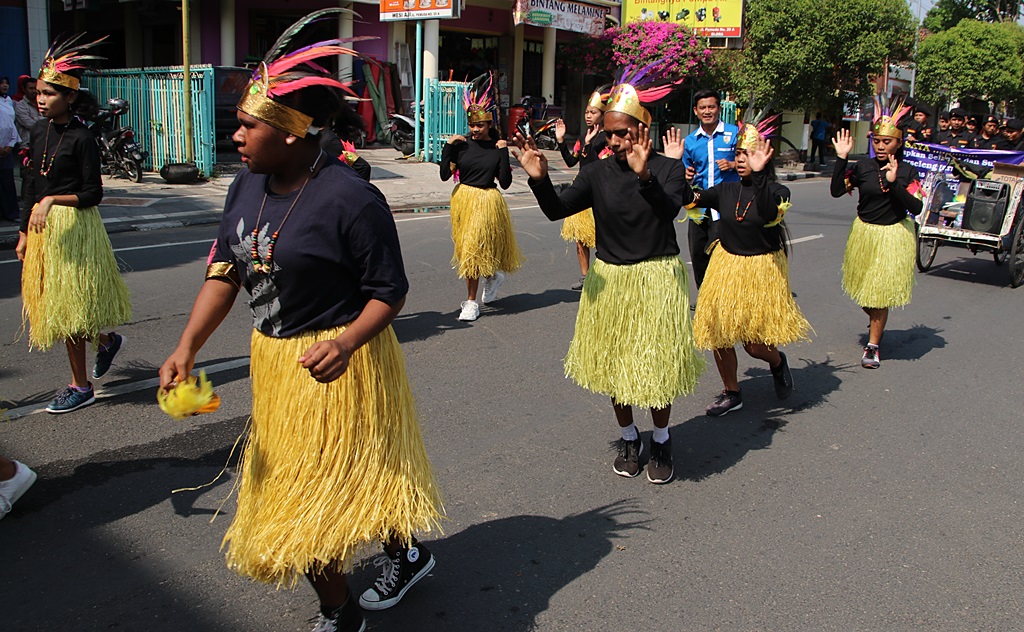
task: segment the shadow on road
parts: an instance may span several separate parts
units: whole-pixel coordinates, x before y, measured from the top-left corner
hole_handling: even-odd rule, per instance
[[[940,335],[944,330],[938,329],[921,324],[915,324],[911,328],[903,330],[886,330],[882,342],[880,354],[883,360],[919,360],[932,350],[944,348],[946,344],[945,338]],[[867,332],[861,334],[860,339],[861,345],[866,345],[869,339]]]
[[[400,606],[384,613],[366,613],[372,630],[377,622],[382,630],[523,632],[536,629],[535,618],[547,609],[551,598],[567,585],[587,574],[606,558],[617,553],[615,539],[626,537],[631,530],[647,528],[635,501],[622,501],[560,519],[534,515],[519,515],[478,524],[443,539],[424,542],[439,560],[434,574],[408,593]],[[371,565],[355,574],[352,586],[372,585],[377,570]]]
[[[485,314],[489,312],[501,315],[517,314],[552,306],[563,303],[578,303],[581,292],[558,288],[553,288],[537,294],[521,293],[511,293],[499,297],[497,301],[484,307]]]
[[[993,255],[989,252],[980,252],[974,257],[968,250],[957,248],[959,256],[952,260],[936,264],[925,273],[918,273],[919,278],[931,276],[960,281],[978,283],[995,287],[1005,287],[1009,288],[1010,278],[1008,267],[1005,263],[997,266],[994,262]],[[939,253],[953,249],[951,248],[941,248]]]

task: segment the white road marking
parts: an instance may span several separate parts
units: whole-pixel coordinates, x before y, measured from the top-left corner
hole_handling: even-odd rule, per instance
[[[790,240],[788,243],[793,244],[801,243],[811,241],[825,237],[823,234],[816,234],[818,235],[813,235]]]
[[[160,381],[158,377],[118,385],[109,388],[97,387],[96,392],[97,400],[103,400],[134,392],[155,389],[159,386]],[[202,366],[195,367],[196,375],[200,369],[205,371],[208,376],[218,373],[248,366],[251,361],[248,357],[234,360]],[[11,420],[42,412],[48,403],[41,403],[21,407],[6,411],[5,417]]]

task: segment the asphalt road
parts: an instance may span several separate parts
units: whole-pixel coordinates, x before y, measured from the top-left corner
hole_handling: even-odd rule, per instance
[[[768,368],[740,355],[745,409],[714,421],[702,413],[721,386],[711,362],[694,396],[676,400],[671,424],[678,480],[664,487],[612,475],[608,443],[618,435],[608,402],[565,380],[561,363],[573,330],[578,294],[566,289],[579,277],[574,255],[526,195],[510,199],[517,235],[529,261],[475,324],[455,320],[464,289],[451,270],[449,225],[444,213],[396,215],[413,291],[395,327],[406,354],[429,452],[443,489],[448,517],[444,533],[425,536],[438,567],[393,610],[367,615],[371,630],[907,630],[1020,629],[1022,571],[1020,385],[1020,308],[1024,290],[1010,290],[1007,272],[988,256],[941,248],[931,273],[919,275],[913,303],[891,315],[878,371],[858,367],[868,319],[840,290],[840,265],[855,198],[830,199],[823,179],[793,183],[791,282],[814,331],[813,342],[788,347],[797,389],[783,407],[774,397]],[[282,591],[237,577],[224,567],[220,541],[233,512],[231,469],[219,477],[248,416],[248,314],[243,299],[199,355],[224,403],[216,413],[179,422],[164,416],[154,404],[154,371],[175,345],[202,278],[213,226],[113,235],[133,298],[134,320],[121,329],[129,343],[101,387],[109,395],[88,409],[60,416],[33,413],[67,382],[69,372],[64,351],[30,352],[20,330],[19,267],[0,251],[0,396],[8,400],[12,419],[0,424],[0,452],[35,467],[41,478],[0,525],[0,628],[6,630],[308,630],[317,605],[309,586]],[[376,573],[372,565],[352,578],[357,591],[369,585]],[[650,420],[637,420],[648,441]]]

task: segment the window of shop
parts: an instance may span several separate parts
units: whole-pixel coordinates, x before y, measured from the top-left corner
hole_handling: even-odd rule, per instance
[[[466,81],[487,72],[498,68],[499,36],[445,31],[441,33],[439,45],[439,78],[445,80]]]

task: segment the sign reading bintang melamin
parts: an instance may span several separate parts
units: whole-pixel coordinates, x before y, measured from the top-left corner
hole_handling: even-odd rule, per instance
[[[444,19],[460,18],[461,13],[461,0],[380,0],[380,21]]]
[[[744,0],[622,0],[622,22],[641,20],[647,20],[678,23],[688,27],[703,37],[741,37]]]
[[[588,34],[592,36],[600,35],[604,29],[607,8],[569,0],[516,0],[513,12],[514,24],[526,24]]]

